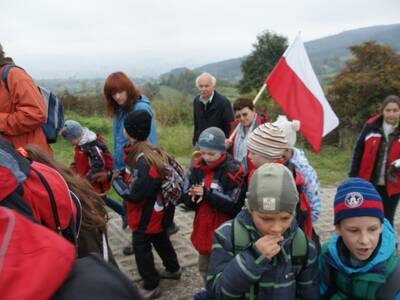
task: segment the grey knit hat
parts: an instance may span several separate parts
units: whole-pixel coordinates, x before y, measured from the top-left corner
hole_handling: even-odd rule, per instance
[[[198,142],[198,147],[213,151],[221,152],[225,152],[226,148],[225,147],[225,138],[226,138],[224,133],[220,128],[214,127],[210,127],[201,132]]]
[[[266,163],[257,169],[251,179],[250,185],[247,194],[246,205],[249,210],[254,210],[260,212],[280,212],[284,211],[294,215],[295,208],[298,201],[298,193],[293,176],[289,169],[282,164],[274,163]]]
[[[4,58],[5,57],[5,53],[3,49],[3,47],[0,42],[0,58]]]
[[[61,131],[60,134],[61,132],[62,137],[69,141],[71,141],[74,139],[78,138],[82,135],[83,131],[83,129],[79,122],[72,120],[67,120],[66,122],[65,120],[64,126]]]

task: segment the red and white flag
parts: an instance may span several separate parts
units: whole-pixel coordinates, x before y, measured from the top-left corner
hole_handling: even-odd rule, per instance
[[[299,35],[287,49],[265,81],[268,90],[272,97],[280,106],[290,119],[301,120],[301,126],[300,131],[313,147],[315,152],[319,152],[321,144],[322,138],[338,126],[339,120],[326,99],[318,80],[314,72],[305,48]]]

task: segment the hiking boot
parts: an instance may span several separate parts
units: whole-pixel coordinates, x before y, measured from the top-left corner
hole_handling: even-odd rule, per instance
[[[180,228],[179,226],[174,223],[172,223],[168,228],[167,226],[166,232],[168,236],[170,236],[178,232]]]
[[[129,256],[134,254],[134,250],[132,245],[127,245],[129,246],[125,246],[123,249],[123,253],[125,256]]]
[[[152,290],[148,290],[143,288],[139,288],[138,290],[140,295],[141,295],[143,299],[154,299],[160,297],[161,293],[159,286],[156,287],[156,288]]]
[[[160,271],[159,270],[159,275],[161,279],[166,279],[179,280],[181,277],[181,269],[178,269],[180,270],[174,272],[170,272],[165,269],[164,269]]]

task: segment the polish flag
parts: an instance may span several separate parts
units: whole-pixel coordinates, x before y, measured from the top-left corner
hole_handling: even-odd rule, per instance
[[[318,153],[320,149],[322,138],[338,126],[339,120],[327,101],[317,78],[314,72],[305,48],[299,35],[293,43],[285,52],[269,75],[265,81],[268,90],[273,99],[277,102],[290,119],[301,120],[301,126],[300,131],[313,147],[314,152]]]

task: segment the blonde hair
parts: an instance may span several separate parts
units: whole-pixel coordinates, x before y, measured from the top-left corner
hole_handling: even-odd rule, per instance
[[[162,179],[165,174],[165,167],[168,163],[171,157],[168,153],[161,149],[151,144],[146,141],[138,141],[134,146],[134,150],[128,154],[128,161],[127,163],[129,167],[133,167],[136,163],[140,155],[143,155],[147,165],[149,166],[153,165],[157,170]]]

